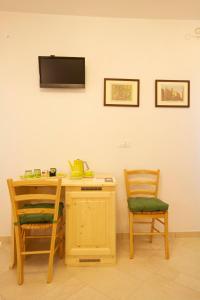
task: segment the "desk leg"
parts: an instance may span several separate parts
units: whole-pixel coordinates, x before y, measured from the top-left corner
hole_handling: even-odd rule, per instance
[[[11,234],[11,242],[10,257],[10,262],[9,267],[10,269],[14,268],[14,267],[16,263],[16,249],[15,236],[15,232],[13,223],[12,221]]]

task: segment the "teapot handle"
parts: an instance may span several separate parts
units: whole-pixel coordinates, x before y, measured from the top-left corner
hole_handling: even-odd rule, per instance
[[[89,170],[89,166],[87,162],[85,161],[82,162],[85,164],[87,170]]]
[[[73,166],[72,163],[68,160],[68,162],[72,170]]]

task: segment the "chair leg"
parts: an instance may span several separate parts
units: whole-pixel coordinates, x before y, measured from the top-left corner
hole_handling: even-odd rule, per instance
[[[16,242],[17,262],[17,281],[19,285],[22,285],[24,281],[24,273],[23,269],[24,265],[24,258],[21,253],[21,252],[23,248],[23,240],[21,236],[21,230],[17,227],[15,231]]]
[[[168,212],[166,212],[164,216],[164,234],[165,250],[165,258],[168,259],[169,259],[169,248],[168,233]]]
[[[24,281],[23,264],[24,266],[23,258],[21,254],[18,255],[17,253],[17,281],[19,285],[22,285]]]
[[[13,269],[16,263],[16,245],[15,230],[15,229],[12,221],[11,236],[11,248],[10,261],[9,268],[12,269]]]
[[[59,230],[60,231],[59,234],[59,240],[60,238],[59,242],[59,246],[58,253],[60,258],[62,259],[64,256],[64,245],[65,247],[64,238],[64,225],[62,222],[59,227],[60,227]]]
[[[156,219],[152,218],[151,228],[151,232],[152,234],[154,230],[153,227],[154,229],[155,220]],[[152,243],[153,237],[153,235],[150,235],[150,240],[149,238],[150,243]]]
[[[133,216],[132,212],[129,212],[129,241],[130,245],[129,243],[130,249],[130,259],[132,259],[134,255],[134,243],[133,228]]]
[[[63,238],[61,242],[60,240],[60,243],[58,251],[59,258],[62,259],[64,258],[64,241]]]
[[[48,266],[48,270],[47,283],[50,283],[52,281],[53,273],[53,264],[55,249],[56,233],[57,228],[57,224],[53,224],[52,233],[50,249],[49,260]]]
[[[61,259],[64,258],[65,250],[65,244],[64,231],[62,231],[61,240],[59,248],[59,256]]]

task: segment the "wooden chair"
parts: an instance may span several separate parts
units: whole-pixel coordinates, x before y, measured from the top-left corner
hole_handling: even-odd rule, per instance
[[[126,188],[128,205],[129,213],[129,227],[130,249],[130,258],[133,258],[134,254],[134,236],[139,235],[150,235],[150,243],[154,235],[163,235],[165,244],[165,256],[167,260],[169,257],[168,230],[168,204],[164,202],[157,198],[160,172],[159,170],[124,170]],[[151,224],[151,228],[150,232],[134,232],[134,223],[139,223],[144,224],[149,223]],[[157,228],[155,226],[155,221],[159,222],[160,224],[164,225],[164,231],[162,232]],[[151,221],[143,221],[143,219],[149,219],[150,217]]]
[[[24,258],[26,255],[39,254],[49,254],[48,271],[47,282],[49,283],[52,281],[54,253],[58,250],[61,258],[63,256],[64,242],[63,209],[63,204],[59,203],[61,190],[61,179],[55,180],[31,179],[15,181],[9,179],[7,180],[12,206],[12,210],[14,225],[14,231],[16,244],[17,266],[17,272],[18,284],[21,285],[24,280],[24,271],[23,273]],[[50,238],[50,248],[46,250],[28,251],[26,249],[26,240],[35,238]]]

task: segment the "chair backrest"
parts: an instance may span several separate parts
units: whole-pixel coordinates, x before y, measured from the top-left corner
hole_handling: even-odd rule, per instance
[[[58,217],[58,213],[60,197],[61,189],[61,179],[54,179],[50,180],[42,179],[30,179],[14,181],[13,179],[8,179],[7,181],[11,200],[13,213],[13,220],[15,224],[20,224],[20,215],[35,214],[53,214],[53,222],[56,222]],[[23,204],[41,203],[45,202],[52,203],[54,204],[53,208],[41,208],[32,206],[28,208]]]
[[[159,181],[160,170],[124,170],[125,181],[126,187],[127,198],[130,197],[157,197],[158,193],[158,189]]]

